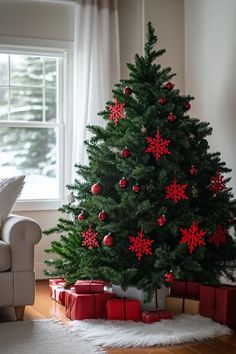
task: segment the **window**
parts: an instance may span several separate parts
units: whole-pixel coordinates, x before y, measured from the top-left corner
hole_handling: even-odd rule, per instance
[[[63,83],[64,55],[35,50],[28,51],[21,49],[5,50],[0,48],[0,177],[7,177],[22,174],[26,174],[26,182],[20,200],[54,200],[63,198],[64,172],[64,150]]]

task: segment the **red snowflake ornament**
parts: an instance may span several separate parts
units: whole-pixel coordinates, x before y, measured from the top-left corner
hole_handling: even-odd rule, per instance
[[[161,136],[159,131],[157,129],[157,132],[154,138],[150,137],[146,137],[147,142],[148,140],[149,145],[145,151],[145,152],[152,153],[153,153],[157,161],[162,155],[169,154],[170,156],[171,152],[168,150],[168,146],[171,141],[172,140],[163,139]]]
[[[185,191],[188,186],[188,184],[178,184],[175,176],[173,183],[166,187],[166,194],[165,199],[171,199],[176,203],[182,199],[186,199],[186,200],[190,199],[185,195],[186,191]]]
[[[205,241],[203,239],[207,232],[203,230],[199,230],[198,225],[196,222],[193,222],[189,229],[185,229],[181,228],[180,230],[182,234],[182,238],[180,242],[188,245],[190,252],[191,255],[197,246],[205,245]]]
[[[114,105],[110,105],[108,106],[110,113],[108,118],[110,119],[108,120],[113,120],[116,127],[119,122],[120,119],[125,119],[125,116],[123,111],[125,104],[126,103],[119,104],[117,99],[115,97],[114,101]]]
[[[84,246],[88,248],[89,249],[93,249],[95,247],[99,247],[99,242],[98,244],[97,237],[98,233],[94,232],[92,229],[91,225],[89,225],[88,231],[82,232],[82,236],[84,240],[83,241],[82,246]]]
[[[211,178],[211,185],[210,183],[209,189],[214,192],[218,192],[222,191],[226,189],[225,183],[223,177],[220,172],[217,172],[215,176]]]
[[[131,244],[129,248],[132,252],[136,253],[136,255],[139,261],[143,255],[153,255],[151,247],[151,244],[155,241],[151,239],[145,239],[144,236],[143,228],[138,232],[138,236],[137,237],[133,236],[129,236],[130,242]]]
[[[219,225],[218,223],[216,232],[212,234],[211,235],[208,241],[210,243],[214,243],[218,249],[221,244],[226,243],[226,231],[220,223]]]

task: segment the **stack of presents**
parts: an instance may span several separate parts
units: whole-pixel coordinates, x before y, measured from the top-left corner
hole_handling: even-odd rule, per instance
[[[224,284],[215,286],[211,285],[204,285],[196,282],[174,281],[171,285],[171,295],[166,297],[165,304],[166,302],[166,309],[176,314],[184,313],[193,314],[199,314],[203,316],[208,317],[219,323],[227,325],[231,327],[236,327],[236,286],[230,285],[224,285]]]
[[[213,286],[211,285],[203,285],[197,282],[173,281],[170,287],[170,295],[165,298],[165,310],[156,309],[152,311],[141,311],[141,302],[137,299],[119,298],[116,294],[112,293],[112,288],[108,282],[101,280],[78,280],[74,285],[69,288],[65,289],[65,283],[63,279],[49,279],[49,288],[51,297],[65,307],[65,315],[72,320],[95,319],[144,321],[146,323],[151,323],[165,319],[171,319],[173,315],[184,313],[191,314],[199,314],[203,316],[212,318],[213,320],[231,327],[236,327],[236,286],[224,285]]]

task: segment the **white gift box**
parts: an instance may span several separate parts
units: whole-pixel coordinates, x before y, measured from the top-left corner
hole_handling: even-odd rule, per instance
[[[120,286],[116,285],[112,285],[112,292],[118,296],[118,297],[122,297],[139,300],[141,303],[141,309],[142,311],[151,310],[155,310],[156,308],[156,298],[155,293],[153,296],[150,302],[144,302],[145,295],[143,291],[131,286],[127,288],[128,289],[124,291]],[[164,286],[163,286],[159,289],[157,289],[157,303],[158,309],[165,309],[165,299],[169,294],[169,288]]]

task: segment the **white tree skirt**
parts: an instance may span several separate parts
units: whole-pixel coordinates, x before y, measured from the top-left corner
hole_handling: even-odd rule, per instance
[[[141,322],[123,321],[89,320],[75,321],[71,322],[70,327],[77,332],[80,337],[102,347],[145,347],[159,345],[168,345],[177,344],[195,341],[201,341],[223,335],[230,334],[231,330],[225,326],[215,322],[209,318],[203,317],[199,315],[190,315],[182,314],[171,320],[164,320],[150,324],[146,324]]]

